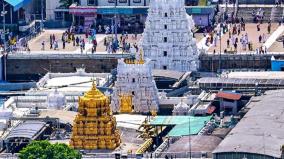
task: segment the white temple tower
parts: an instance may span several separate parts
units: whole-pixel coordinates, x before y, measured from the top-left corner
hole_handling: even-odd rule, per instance
[[[184,102],[183,101],[182,99],[181,102],[174,106],[173,112],[172,110],[173,115],[187,115],[190,109],[190,106],[188,105]]]
[[[141,40],[144,53],[145,57],[152,59],[152,68],[157,69],[173,70],[185,72],[186,71],[196,71],[199,66],[199,59],[198,61],[199,52],[197,48],[196,41],[191,30],[194,25],[194,23],[191,16],[188,16],[186,12],[183,0],[151,0],[150,7],[148,11],[148,16],[146,22],[142,40]]]
[[[115,112],[129,113],[133,112],[148,113],[150,112],[155,114],[158,110],[158,92],[155,81],[154,81],[150,64],[151,60],[149,59],[143,59],[143,54],[141,49],[140,52],[140,57],[136,57],[136,60],[131,60],[119,59],[117,69],[117,80],[113,89],[113,92],[111,102],[112,111]]]

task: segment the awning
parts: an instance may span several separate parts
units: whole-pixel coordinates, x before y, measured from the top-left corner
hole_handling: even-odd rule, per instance
[[[18,10],[25,5],[26,5],[32,1],[30,0],[5,0],[5,2],[6,2],[13,6],[13,10],[16,11]]]

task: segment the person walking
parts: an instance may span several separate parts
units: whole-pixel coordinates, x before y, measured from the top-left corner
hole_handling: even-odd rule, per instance
[[[227,48],[229,48],[230,42],[229,38],[228,40],[227,38]]]
[[[80,41],[79,37],[76,37],[76,46],[79,46]]]
[[[97,44],[97,42],[95,38],[93,41],[93,48],[94,52],[96,52]]]
[[[41,43],[42,46],[41,50],[45,50],[45,41],[42,41],[42,45]]]
[[[269,34],[270,34],[271,30],[271,22],[270,24],[269,22],[268,27],[267,29]]]
[[[65,49],[65,40],[63,40],[63,49]]]
[[[259,39],[259,43],[263,42],[262,41],[262,36],[260,35],[258,39]]]

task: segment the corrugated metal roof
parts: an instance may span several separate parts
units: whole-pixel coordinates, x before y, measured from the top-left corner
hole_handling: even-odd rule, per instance
[[[280,148],[284,143],[284,103],[284,97],[283,99],[284,90],[278,90],[276,91],[267,91],[266,95],[255,98],[252,98],[251,103],[247,106],[251,108],[247,114],[243,118],[214,151],[213,153],[249,153],[270,156],[274,158],[281,158],[282,153]]]
[[[6,138],[6,140],[8,140],[12,138],[27,138],[32,139],[39,131],[43,129],[46,124],[45,122],[37,121],[27,121],[25,122],[20,124],[14,128],[13,128],[9,134]]]

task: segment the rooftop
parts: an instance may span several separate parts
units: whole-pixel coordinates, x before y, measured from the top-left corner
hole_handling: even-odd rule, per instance
[[[252,99],[249,105],[251,108],[247,114],[243,118],[214,151],[213,153],[219,153],[234,152],[259,154],[273,157],[277,158],[281,158],[281,152],[280,148],[284,143],[284,128],[283,130],[284,122],[284,97],[283,99],[284,90],[278,90],[276,91],[267,91],[266,95]]]
[[[243,96],[241,94],[237,93],[229,92],[225,92],[219,91],[216,96],[216,97],[221,98],[232,100],[238,100]]]
[[[161,77],[170,78],[178,80],[186,73],[182,72],[169,70],[164,70],[154,69],[153,72],[153,76],[156,77]]]
[[[37,134],[38,133],[44,128],[46,124],[45,122],[37,121],[27,121],[23,123],[21,123],[17,126],[11,130],[11,131],[6,138],[6,140],[8,140],[14,138],[24,138],[33,139]]]
[[[168,135],[172,137],[176,136],[184,136],[198,134],[199,132],[204,126],[211,118],[211,116],[198,117],[192,116],[156,116],[150,123],[150,125],[161,126],[174,126],[172,130],[170,131]]]
[[[228,74],[227,75],[228,78],[232,78],[245,79],[284,79],[284,72],[278,71],[268,71],[264,72],[231,72]]]
[[[190,142],[189,142],[191,139],[191,151],[194,152],[212,152],[218,145],[221,141],[221,138],[214,136],[204,136],[197,135],[193,136],[185,136],[180,138],[179,140],[172,144],[170,144],[169,148],[165,151],[168,152],[172,152],[176,153],[181,152],[185,152],[189,151],[189,146]]]

